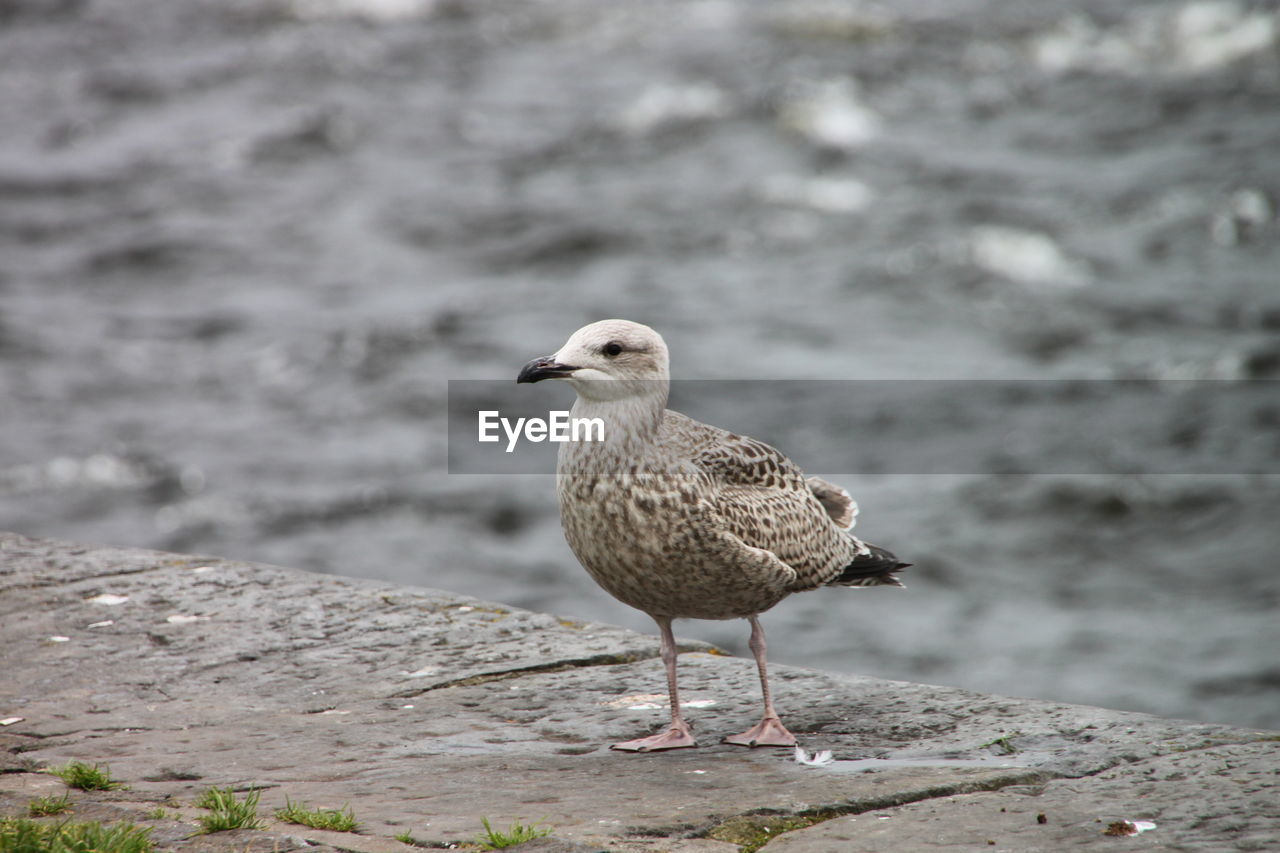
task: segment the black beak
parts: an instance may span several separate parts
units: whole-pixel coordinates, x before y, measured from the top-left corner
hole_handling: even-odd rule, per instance
[[[552,357],[548,356],[535,359],[526,364],[521,370],[516,380],[517,383],[534,383],[546,379],[565,378],[578,368],[558,363]]]

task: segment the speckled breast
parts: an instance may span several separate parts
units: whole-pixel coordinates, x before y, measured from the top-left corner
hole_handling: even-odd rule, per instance
[[[558,485],[563,529],[569,546],[594,580],[615,598],[652,615],[679,618],[723,619],[744,617],[767,610],[788,594],[778,586],[749,582],[742,567],[714,557],[718,550],[698,508],[697,490],[693,481],[675,476],[615,473],[602,476],[559,476]]]

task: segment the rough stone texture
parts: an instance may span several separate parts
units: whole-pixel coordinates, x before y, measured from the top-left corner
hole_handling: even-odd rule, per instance
[[[62,791],[62,782],[33,770],[73,759],[107,764],[128,791],[72,794],[76,818],[145,820],[163,846],[215,850],[290,850],[315,842],[322,849],[405,850],[392,836],[408,831],[419,844],[452,845],[476,838],[484,816],[500,829],[512,821],[544,821],[556,834],[529,850],[733,851],[715,829],[730,820],[837,816],[770,841],[767,849],[927,849],[941,836],[958,844],[990,839],[1022,850],[1096,840],[1097,818],[1151,818],[1159,827],[1126,843],[1146,847],[1177,841],[1178,849],[1254,849],[1280,837],[1275,801],[1277,735],[1076,706],[982,695],[961,690],[777,667],[775,699],[807,749],[832,749],[838,761],[824,768],[799,765],[788,750],[745,751],[717,741],[754,721],[758,690],[752,663],[688,645],[681,659],[682,686],[702,749],[644,757],[610,752],[604,745],[664,724],[663,677],[654,639],[607,626],[576,623],[454,595],[243,563],[128,549],[90,548],[0,534],[0,718],[24,718],[0,728],[6,774],[0,776],[0,814],[20,814],[31,797]],[[316,806],[352,806],[362,826],[357,836],[269,822],[268,828],[184,840],[195,827],[194,797],[209,785],[262,788],[262,816],[290,799]],[[146,821],[158,803],[177,817]]]
[[[869,814],[842,817],[787,834],[767,846],[778,853],[825,853],[832,850],[851,851],[970,849],[980,846],[1023,853],[1053,853],[1064,850],[1116,850],[1118,840],[1103,833],[1116,821],[1155,823],[1155,828],[1124,839],[1125,850],[1263,850],[1275,848],[1280,817],[1280,799],[1277,795],[1280,743],[1223,746],[1172,754],[1116,767],[1090,778],[1053,780],[1045,785],[927,800]]]

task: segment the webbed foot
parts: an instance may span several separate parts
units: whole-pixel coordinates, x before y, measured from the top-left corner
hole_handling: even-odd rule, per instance
[[[764,718],[755,726],[743,733],[724,738],[723,743],[752,747],[764,746],[791,747],[795,746],[797,742],[795,736],[785,728],[777,716]]]
[[[696,747],[697,744],[687,724],[673,725],[661,733],[648,737],[613,744],[610,748],[615,750],[633,752],[650,752],[682,748]]]

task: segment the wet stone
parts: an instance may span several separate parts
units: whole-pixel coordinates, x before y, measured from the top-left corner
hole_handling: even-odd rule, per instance
[[[923,685],[777,666],[774,699],[806,751],[831,750],[832,762],[802,765],[790,749],[747,750],[719,743],[759,715],[754,663],[691,643],[680,657],[681,699],[701,748],[645,756],[610,751],[607,744],[659,730],[668,714],[663,671],[654,638],[445,593],[244,563],[131,549],[91,548],[0,533],[0,719],[22,718],[0,729],[6,773],[0,775],[0,814],[17,816],[34,797],[61,794],[63,783],[38,769],[76,760],[104,764],[127,790],[71,793],[76,819],[130,820],[152,826],[161,849],[297,849],[399,850],[405,831],[420,844],[456,844],[475,840],[485,817],[498,829],[517,821],[552,827],[554,838],[530,849],[711,852],[736,850],[745,831],[777,835],[766,849],[816,850],[858,843],[910,850],[919,837],[900,813],[963,826],[974,815],[1026,850],[1042,835],[1052,844],[1071,843],[1094,817],[1152,819],[1167,833],[1204,812],[1190,843],[1212,845],[1240,826],[1252,840],[1274,831],[1275,734]],[[189,838],[200,814],[192,800],[212,785],[260,789],[264,829]],[[280,823],[271,816],[286,801],[353,809],[361,825],[356,836]],[[1204,784],[1212,788],[1213,816],[1189,804]]]
[[[854,816],[842,817],[791,833],[767,846],[778,853],[822,853],[837,849],[854,853],[891,849],[908,853],[943,848],[1017,850],[1026,853],[1055,853],[1062,850],[1116,850],[1115,836],[1106,834],[1108,827],[1120,822],[1134,827],[1125,849],[1196,850],[1205,851],[1270,849],[1280,837],[1279,781],[1275,772],[1280,760],[1280,744],[1230,745],[1177,753],[1138,763],[1119,766],[1095,776],[1051,781],[1043,786],[940,798]]]

